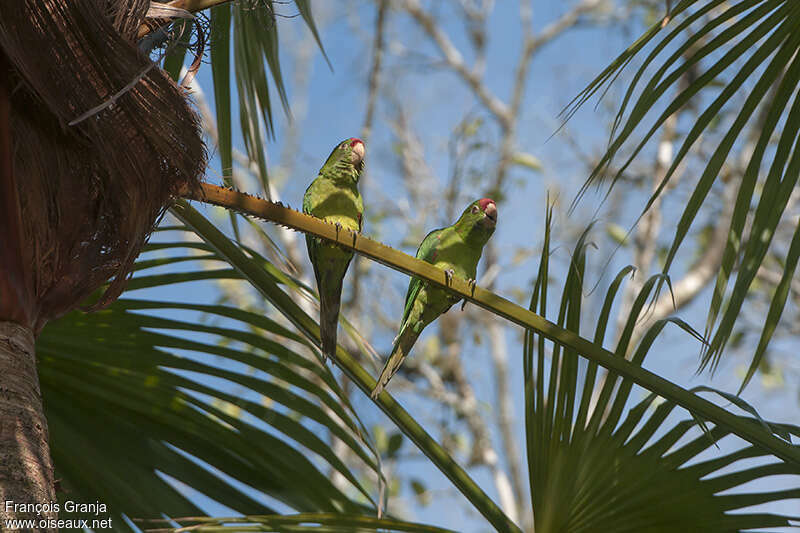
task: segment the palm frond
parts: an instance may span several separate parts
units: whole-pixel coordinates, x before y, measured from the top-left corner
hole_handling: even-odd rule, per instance
[[[717,425],[706,433],[697,430],[695,420],[674,420],[675,402],[663,401],[653,392],[623,415],[630,401],[633,383],[610,373],[605,381],[598,381],[595,361],[582,366],[578,351],[552,344],[549,361],[545,350],[551,346],[544,337],[529,330],[524,344],[526,440],[533,511],[536,531],[732,531],[790,525],[796,517],[753,511],[750,507],[799,497],[800,488],[754,493],[745,484],[777,475],[800,475],[800,465],[777,461],[763,448],[750,444],[708,459],[703,454],[731,431]],[[585,256],[584,235],[577,245],[564,289],[557,322],[578,334],[579,330]],[[530,307],[546,312],[550,212],[547,215],[544,247]],[[647,331],[631,359],[639,367],[663,327],[671,321],[692,334],[691,328],[675,318],[657,322]],[[620,285],[631,270],[625,268],[610,285],[596,328],[595,339],[602,339],[609,320],[609,311]],[[646,284],[633,307],[625,331],[631,331],[658,279],[654,277]],[[800,436],[800,427],[770,424],[766,431]],[[766,424],[750,406],[739,405],[758,418],[740,417],[742,422],[753,425]],[[625,355],[630,336],[623,333],[616,353]],[[736,397],[724,394],[729,401]]]
[[[171,521],[185,524],[190,522],[191,531],[204,532],[221,532],[229,529],[235,531],[249,531],[282,533],[287,532],[322,531],[328,533],[348,533],[377,531],[386,532],[430,533],[451,533],[451,530],[420,524],[391,519],[383,519],[345,514],[306,513],[295,515],[250,516],[219,518],[195,517],[180,518]],[[184,530],[179,528],[144,529],[149,533],[171,532],[178,533]],[[142,521],[142,523],[154,523],[158,521]]]
[[[251,6],[245,2],[233,6],[233,54],[236,82],[238,94],[240,127],[247,155],[250,160],[257,163],[264,192],[269,196],[268,176],[262,131],[265,126],[267,135],[273,135],[273,120],[269,85],[265,65],[266,60],[276,90],[287,114],[288,104],[279,66],[277,29],[274,12],[261,3]]]
[[[755,148],[749,158],[740,183],[726,245],[708,314],[706,330],[711,337],[709,348],[704,351],[700,367],[716,367],[758,270],[765,258],[798,176],[800,149],[797,140],[800,129],[800,101],[796,89],[800,80],[800,6],[795,2],[783,0],[747,0],[731,3],[714,0],[688,0],[680,3],[672,14],[678,25],[657,43],[636,72],[618,111],[609,147],[583,188],[607,176],[610,163],[625,145],[634,144],[630,154],[612,177],[612,186],[669,117],[691,101],[706,105],[683,141],[664,177],[646,205],[643,214],[663,190],[700,136],[710,129],[721,112],[731,110],[736,117],[710,157],[681,216],[665,262],[664,273],[669,271],[679,249],[737,142],[741,140],[757,109],[765,109],[766,121],[756,132]],[[589,85],[565,111],[568,115],[617,76],[660,32],[659,22]],[[774,296],[759,344],[742,387],[750,380],[764,353],[785,305],[785,287],[784,283]],[[653,121],[651,112],[671,89],[677,93]],[[646,84],[642,83],[648,68],[656,64],[665,50],[672,50]],[[681,78],[691,69],[699,69],[699,74],[684,87],[679,85]],[[783,273],[784,279],[791,279],[796,269],[796,261],[787,261]],[[644,136],[634,137],[635,128],[650,123]],[[773,155],[769,145],[774,135],[779,139]],[[751,204],[756,206],[752,221],[747,224]],[[730,291],[728,286],[736,268],[735,283]],[[734,96],[741,96],[745,103],[734,103]],[[730,80],[721,78],[730,72]]]
[[[330,65],[330,61],[325,51],[320,38],[319,33],[313,18],[311,3],[307,0],[294,0],[299,13],[306,23],[310,30],[322,53],[329,65]]]
[[[65,499],[105,502],[119,525],[123,517],[184,516],[201,512],[179,487],[186,485],[229,508],[243,513],[283,511],[283,507],[303,512],[375,513],[376,501],[360,479],[318,435],[321,427],[345,444],[362,468],[380,475],[375,451],[365,439],[367,433],[328,368],[302,354],[306,340],[265,316],[232,307],[175,302],[121,299],[104,311],[92,314],[72,313],[48,325],[38,339],[39,372],[51,435],[51,449]],[[219,270],[138,276],[131,289],[220,278]],[[150,250],[172,249],[183,254],[138,262],[140,274],[148,268],[177,264],[187,259],[220,260],[215,254],[188,255],[197,244],[161,243]],[[173,310],[207,317],[212,320],[175,320],[158,316]],[[349,484],[345,494],[329,481],[328,470],[338,472]]]
[[[268,196],[270,191],[266,155],[263,149],[268,136],[274,135],[274,122],[271,93],[277,94],[285,113],[290,114],[287,93],[280,65],[278,30],[274,2],[270,0],[249,0],[238,2],[227,0],[187,1],[183,7],[192,13],[208,9],[210,21],[207,38],[210,43],[210,58],[218,135],[218,148],[223,180],[227,186],[232,186],[233,146],[231,74],[235,74],[240,128],[248,158],[255,164],[264,193]],[[170,31],[171,41],[166,49],[162,66],[173,79],[177,79],[192,31],[191,24],[184,20],[172,21]],[[311,4],[304,0],[295,0],[294,5],[327,60],[313,15]],[[233,217],[234,230],[239,231]]]

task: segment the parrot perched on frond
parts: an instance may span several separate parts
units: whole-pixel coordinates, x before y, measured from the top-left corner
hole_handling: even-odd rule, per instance
[[[337,225],[341,228],[359,232],[362,228],[363,204],[357,185],[365,164],[365,145],[360,139],[351,138],[341,142],[335,147],[316,177],[306,190],[303,199],[303,212]],[[346,271],[353,256],[353,252],[314,236],[306,235],[307,248],[317,283],[320,302],[320,331],[323,359],[334,354],[336,350],[338,319],[343,281]]]
[[[432,231],[424,239],[417,250],[416,257],[434,265],[448,273],[448,277],[455,275],[474,282],[483,248],[493,233],[497,220],[497,208],[494,200],[483,198],[472,203],[465,209],[456,223],[451,226]],[[412,278],[406,295],[404,312],[399,331],[393,345],[392,352],[371,394],[372,399],[376,399],[391,378],[397,371],[424,328],[461,299],[444,289],[432,286],[416,278]]]

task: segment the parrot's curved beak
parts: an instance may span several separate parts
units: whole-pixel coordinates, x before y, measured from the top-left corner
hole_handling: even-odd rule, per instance
[[[495,226],[497,221],[497,214],[498,214],[496,205],[494,202],[490,202],[485,206],[484,211],[486,217],[484,220],[488,221],[488,225]]]
[[[351,162],[355,167],[360,169],[362,165],[364,159],[365,153],[365,147],[363,142],[359,139],[353,139],[350,144],[351,148],[351,155],[350,153]]]

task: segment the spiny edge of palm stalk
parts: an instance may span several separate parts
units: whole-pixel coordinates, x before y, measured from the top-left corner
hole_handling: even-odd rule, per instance
[[[364,253],[356,245],[356,241],[366,244],[370,243],[381,246],[390,250],[398,251],[391,247],[353,230],[339,226],[325,220],[292,208],[279,201],[274,202],[249,193],[242,192],[232,187],[216,185],[205,182],[197,189],[191,190],[185,189],[180,191],[179,196],[189,200],[197,201],[229,209],[246,216],[284,227],[290,230],[324,239],[337,244],[347,245],[338,240],[318,235],[313,231],[306,231],[298,225],[290,225],[262,215],[256,211],[247,209],[233,201],[229,201],[220,196],[220,191],[232,193],[240,198],[246,198],[259,204],[265,208],[288,212],[297,217],[306,217],[314,222],[328,225],[336,228],[336,232],[346,232],[353,237],[351,247],[356,253]],[[464,280],[469,287],[469,295],[474,297],[475,289],[477,285],[474,280]],[[444,272],[446,281],[441,285],[452,288],[452,276]],[[419,279],[427,280],[424,276]]]
[[[249,210],[238,204],[215,196],[216,190],[222,190],[266,204],[273,208],[281,209],[302,217],[306,217],[337,228],[336,224],[292,208],[291,206],[280,201],[271,201],[256,194],[252,194],[241,191],[234,187],[223,185],[216,185],[205,182],[201,184],[201,189],[195,192],[184,190],[178,195],[187,199],[198,201],[232,210],[244,216],[275,224],[300,233],[306,233],[296,227],[268,218],[254,211]],[[345,231],[352,235],[357,235],[359,239],[366,239],[373,242],[378,242],[358,232],[339,226],[336,231]],[[324,239],[325,237],[316,236]]]

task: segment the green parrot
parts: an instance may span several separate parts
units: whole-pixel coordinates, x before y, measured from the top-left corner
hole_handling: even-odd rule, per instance
[[[303,212],[337,225],[338,227],[360,232],[362,228],[363,203],[357,185],[365,164],[365,145],[359,138],[351,138],[338,143],[320,170],[317,177],[308,187],[303,198]],[[320,301],[320,330],[323,359],[334,354],[336,350],[338,319],[343,281],[346,271],[353,256],[352,252],[316,237],[306,235],[308,253],[314,270]]]
[[[497,208],[495,202],[487,197],[472,203],[465,209],[456,223],[448,227],[432,231],[426,236],[417,250],[416,257],[444,270],[449,278],[455,275],[473,281],[476,276],[477,268],[483,248],[493,233],[497,220]],[[397,371],[424,328],[461,299],[441,288],[434,287],[416,278],[411,278],[405,301],[404,313],[399,332],[394,341],[392,352],[371,394],[372,399],[376,399],[391,378]]]

